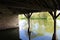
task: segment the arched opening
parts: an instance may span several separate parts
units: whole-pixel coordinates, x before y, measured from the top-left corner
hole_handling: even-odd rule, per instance
[[[30,19],[30,31],[31,31],[31,35],[30,36],[31,36],[31,40],[52,40],[53,31],[54,31],[54,22],[53,22],[53,19],[49,13],[49,12],[34,12],[34,13],[33,12]],[[24,14],[19,15],[19,38],[21,38],[22,40],[28,40],[29,39],[27,30],[28,30],[28,21],[27,18],[24,15]],[[24,39],[23,39],[24,38]]]

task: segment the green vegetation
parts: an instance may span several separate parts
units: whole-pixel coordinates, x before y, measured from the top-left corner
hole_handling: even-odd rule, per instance
[[[30,30],[33,32],[36,31],[34,32],[38,33],[38,35],[34,35],[30,37],[33,38],[38,36],[42,36],[46,33],[48,33],[52,34],[54,31],[54,22],[52,16],[47,12],[35,12],[37,13],[33,13],[30,19],[30,28],[31,26]],[[28,22],[26,17],[22,14],[23,15],[19,15],[19,20],[27,20],[25,21]],[[28,28],[28,24],[26,22],[25,28],[24,26],[25,30]],[[60,20],[60,16],[56,19]],[[57,29],[60,29],[60,27],[57,27]],[[36,28],[36,26],[37,26],[37,27]]]
[[[44,29],[43,31],[43,25],[45,29],[45,32],[53,33],[54,28],[52,27],[54,27],[53,24],[53,20],[51,16],[48,12],[36,12],[38,13],[33,13],[30,19],[31,20],[30,24],[31,22],[31,30],[33,31],[34,26],[35,28],[34,24],[38,23],[38,25],[39,25],[37,30],[34,30],[40,35],[41,33],[41,35],[45,33],[43,33]],[[22,20],[27,20],[27,18],[22,14],[23,15],[19,15],[19,19]],[[25,30],[27,28],[26,26]]]

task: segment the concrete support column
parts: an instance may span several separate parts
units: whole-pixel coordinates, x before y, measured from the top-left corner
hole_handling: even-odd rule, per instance
[[[0,14],[0,31],[2,29],[13,28],[18,27],[18,15],[16,14]]]

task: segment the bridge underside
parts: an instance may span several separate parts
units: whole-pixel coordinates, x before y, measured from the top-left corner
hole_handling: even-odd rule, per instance
[[[54,33],[53,40],[56,40],[56,18],[60,15],[59,13],[56,17],[56,11],[59,10],[60,10],[60,6],[59,3],[60,5],[60,0],[0,0],[0,29],[13,28],[19,27],[18,26],[18,14],[26,14],[27,16],[27,12],[29,16],[29,13],[38,12],[44,12],[48,11],[52,17],[54,21]],[[54,13],[55,14],[52,13],[53,11]],[[28,17],[27,19],[29,19]],[[28,22],[29,24],[29,21]]]

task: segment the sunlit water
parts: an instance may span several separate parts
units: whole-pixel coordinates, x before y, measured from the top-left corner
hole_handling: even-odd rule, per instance
[[[35,24],[34,25],[34,29],[32,26],[33,29],[31,30],[33,30],[31,34],[31,36],[35,36],[34,38],[31,38],[31,40],[52,40],[52,34],[48,32],[45,31],[45,28],[43,24],[42,27],[42,33],[45,35],[40,36],[36,36],[37,35],[39,34],[34,30],[38,30],[38,28],[39,24],[37,23]],[[27,23],[27,21],[25,20],[20,20],[19,23],[19,37],[23,40],[29,40],[27,33],[27,29],[24,29],[24,27]],[[60,35],[60,29],[57,29],[57,39],[60,40],[60,37],[59,39]],[[60,20],[55,21],[57,22],[57,26],[60,27]]]

